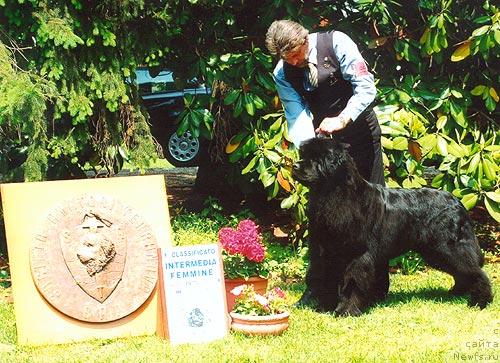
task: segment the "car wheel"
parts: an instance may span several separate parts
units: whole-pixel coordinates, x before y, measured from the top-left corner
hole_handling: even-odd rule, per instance
[[[201,144],[199,139],[195,137],[188,131],[185,132],[179,136],[174,129],[168,140],[164,150],[165,158],[173,165],[179,167],[197,166],[200,155]]]

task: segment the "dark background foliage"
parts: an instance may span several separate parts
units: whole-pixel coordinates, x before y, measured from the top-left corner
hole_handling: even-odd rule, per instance
[[[312,31],[334,28],[345,32],[356,41],[375,75],[379,92],[376,108],[382,126],[386,179],[391,186],[418,187],[428,184],[454,193],[468,209],[481,204],[497,222],[500,218],[498,107],[500,16],[499,9],[488,1],[430,0],[409,1],[351,0],[342,2],[269,0],[259,1],[214,0],[162,1],[0,0],[0,173],[3,181],[41,180],[84,176],[84,170],[103,169],[111,173],[117,172],[126,160],[142,169],[146,168],[157,153],[157,146],[151,136],[148,118],[132,80],[137,65],[148,65],[153,72],[166,68],[175,71],[179,85],[195,76],[204,81],[213,91],[209,101],[186,96],[186,107],[179,120],[179,132],[189,130],[210,140],[210,171],[246,192],[259,191],[294,213],[299,223],[304,221],[307,190],[293,180],[289,166],[298,156],[287,139],[286,124],[270,73],[274,64],[263,45],[266,29],[273,20],[287,17],[299,21]]]

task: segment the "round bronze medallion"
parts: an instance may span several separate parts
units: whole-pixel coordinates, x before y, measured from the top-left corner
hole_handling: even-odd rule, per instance
[[[40,293],[51,305],[63,313],[76,319],[89,322],[106,322],[116,320],[126,316],[137,310],[148,298],[156,286],[158,269],[157,244],[153,231],[146,221],[130,207],[109,196],[92,194],[86,194],[66,201],[50,210],[30,249],[30,262],[33,279]]]

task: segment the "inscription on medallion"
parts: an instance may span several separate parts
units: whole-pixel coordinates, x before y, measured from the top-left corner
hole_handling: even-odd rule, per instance
[[[126,316],[137,310],[149,297],[157,284],[158,262],[156,251],[157,245],[153,231],[147,222],[130,207],[111,197],[103,195],[87,194],[65,201],[51,210],[46,217],[43,225],[35,236],[30,251],[30,261],[33,280],[42,296],[54,307],[66,315],[86,322],[109,322]]]

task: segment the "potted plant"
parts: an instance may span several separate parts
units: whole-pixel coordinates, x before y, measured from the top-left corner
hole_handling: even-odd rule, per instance
[[[218,233],[218,239],[222,246],[222,254],[224,270],[228,311],[231,311],[234,304],[234,297],[230,292],[234,287],[244,284],[252,284],[257,292],[263,294],[267,288],[267,280],[269,273],[269,267],[266,258],[266,251],[262,242],[262,238],[257,224],[250,219],[241,220],[236,229],[229,227],[221,228]]]
[[[254,289],[252,285],[240,285],[231,290],[231,294],[235,296],[235,304],[230,314],[232,319],[231,328],[235,331],[241,332],[252,335],[275,335],[280,334],[289,327],[289,313],[287,310],[287,306],[284,292],[277,287],[268,291],[263,295],[257,293]]]

